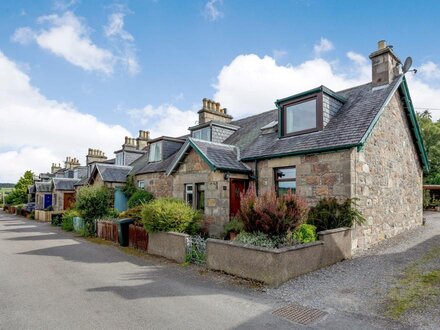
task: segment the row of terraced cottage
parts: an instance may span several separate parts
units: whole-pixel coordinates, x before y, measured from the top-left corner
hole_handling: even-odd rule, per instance
[[[150,191],[156,197],[170,196],[182,199],[203,212],[205,225],[211,236],[219,235],[240,206],[240,195],[252,181],[255,185],[258,193],[274,188],[281,195],[289,189],[306,198],[311,205],[324,197],[357,198],[359,209],[367,220],[365,224],[354,228],[352,235],[352,249],[365,248],[381,240],[422,223],[422,172],[428,169],[428,163],[405,77],[400,68],[401,63],[391,48],[381,41],[378,50],[370,55],[372,63],[372,82],[337,92],[323,86],[275,101],[276,108],[253,116],[236,120],[216,102],[204,98],[200,111],[198,124],[189,128],[189,134],[181,137],[164,136],[151,138],[148,131],[140,131],[137,138],[126,138],[122,148],[115,152],[115,159],[107,159],[100,150],[88,149],[86,166],[81,166],[76,158],[67,158],[63,169],[53,163],[51,173],[42,174],[30,191],[35,197],[37,209],[44,209],[51,205],[55,210],[67,209],[74,201],[75,191],[86,185],[104,185],[115,188],[115,207],[121,211],[127,206],[120,189],[132,175],[138,187]]]

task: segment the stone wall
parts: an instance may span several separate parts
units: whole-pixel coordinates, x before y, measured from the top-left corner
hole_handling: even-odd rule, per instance
[[[353,249],[365,248],[379,241],[397,234],[407,229],[420,225],[423,217],[422,208],[422,170],[402,105],[396,94],[392,99],[375,126],[364,147],[360,152],[353,152],[353,196],[358,198],[359,209],[367,220],[366,224],[353,230]]]
[[[153,194],[154,198],[167,197],[172,197],[173,180],[173,176],[168,176],[163,172],[156,172],[152,173],[139,174],[135,176],[135,182],[140,181],[144,181],[145,186],[145,190]]]
[[[331,196],[342,198],[350,197],[351,193],[351,178],[350,174],[351,164],[351,150],[337,152],[300,156],[295,156],[258,161],[258,191],[261,193],[270,189],[275,189],[274,169],[280,167],[295,166],[297,174],[297,194],[306,198],[310,205],[314,205],[320,198]],[[247,163],[251,168],[255,168],[254,163]]]
[[[224,173],[217,171],[213,172],[205,161],[192,149],[177,170],[173,175],[173,197],[181,199],[185,199],[185,184],[205,183],[205,205],[204,218],[205,226],[211,235],[216,236],[220,236],[223,232],[223,227],[229,220],[229,181],[224,179]],[[196,193],[194,189],[194,198]]]

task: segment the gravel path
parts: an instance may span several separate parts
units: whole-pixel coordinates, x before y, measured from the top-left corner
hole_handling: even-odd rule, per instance
[[[387,240],[366,251],[361,252],[354,256],[352,260],[345,261],[306,275],[288,282],[276,289],[266,289],[269,295],[286,301],[299,303],[331,312],[344,312],[385,318],[389,293],[405,275],[408,268],[416,264],[426,271],[440,268],[440,213],[425,212],[426,225]],[[438,329],[440,322],[440,297],[436,296],[435,301],[429,305],[411,309],[398,319],[403,323],[397,328],[415,328]],[[430,252],[430,258],[425,258]]]

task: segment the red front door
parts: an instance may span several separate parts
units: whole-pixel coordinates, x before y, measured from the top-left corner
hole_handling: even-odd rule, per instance
[[[240,207],[240,194],[246,190],[248,182],[245,180],[231,179],[230,184],[230,215],[233,216],[237,213]]]

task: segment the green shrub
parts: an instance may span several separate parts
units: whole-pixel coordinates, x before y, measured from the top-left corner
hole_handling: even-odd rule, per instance
[[[308,209],[307,202],[302,198],[294,194],[290,191],[278,198],[274,189],[257,196],[254,185],[251,185],[247,192],[241,196],[241,205],[236,217],[240,221],[244,224],[245,231],[250,233],[255,232],[260,232],[270,236],[283,237],[290,231],[292,231],[306,220]]]
[[[122,191],[128,200],[129,199],[132,198],[131,197],[138,189],[135,184],[134,176],[133,175],[129,175],[127,178],[127,180],[123,188],[122,187]]]
[[[258,232],[248,233],[250,232],[241,232],[237,237],[234,242],[237,242],[250,245],[268,248],[278,248],[286,245],[287,243],[286,238],[280,237],[270,236],[264,233]]]
[[[312,225],[308,224],[302,224],[293,232],[292,233],[292,239],[297,242],[302,244],[306,243],[310,243],[315,241],[317,240],[316,227]]]
[[[170,198],[162,198],[151,201],[153,202],[143,205],[141,214],[142,214],[143,223],[145,228],[148,232],[166,232],[170,231],[186,233],[193,235],[200,231],[201,214],[193,209],[187,204],[181,200]]]
[[[231,220],[231,221],[224,226],[224,230],[225,234],[226,235],[232,232],[237,233],[237,234],[243,231],[244,229],[244,224],[240,220],[235,217]]]
[[[109,212],[111,212],[112,197],[113,197],[109,189],[103,186],[101,187],[87,186],[82,188],[77,192],[76,199],[76,208],[79,212],[81,217],[84,219],[85,229],[85,233],[92,236],[94,229],[94,220],[103,218],[109,215]]]
[[[361,213],[356,209],[357,205],[355,199],[347,199],[339,203],[336,198],[324,198],[318,202],[316,206],[311,208],[308,217],[308,223],[315,226],[317,231],[346,227],[352,227],[354,223],[361,224],[365,222],[365,220]]]
[[[138,190],[132,194],[128,201],[128,207],[131,208],[147,203],[153,200],[153,196],[150,192],[143,190]]]
[[[142,222],[140,221],[142,218],[141,211],[142,213],[142,205],[140,205],[133,208],[127,210],[120,213],[119,216],[120,219],[127,218],[133,219],[135,222],[135,224],[142,224]]]
[[[52,214],[51,219],[51,225],[56,226],[60,226],[62,222],[62,214]]]
[[[35,211],[33,211],[35,210],[31,211],[29,218],[29,219],[34,220],[35,220]]]
[[[73,226],[73,218],[75,217],[79,217],[80,215],[78,211],[74,209],[69,209],[71,210],[66,210],[66,211],[63,215],[61,224],[61,228],[66,231],[73,231],[74,227]]]

